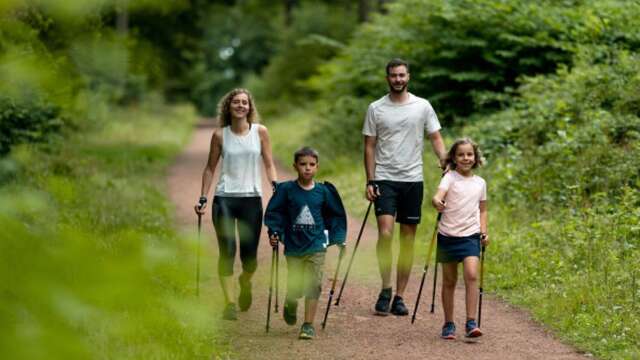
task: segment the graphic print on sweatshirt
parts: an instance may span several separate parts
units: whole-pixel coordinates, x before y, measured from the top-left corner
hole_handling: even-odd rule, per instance
[[[304,205],[295,220],[293,227],[293,231],[313,230],[316,228],[316,224],[312,214],[308,206],[309,205]]]

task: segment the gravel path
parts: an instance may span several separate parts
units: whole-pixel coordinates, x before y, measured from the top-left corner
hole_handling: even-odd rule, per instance
[[[485,335],[475,342],[465,342],[461,332],[464,323],[463,288],[459,287],[456,293],[456,323],[458,327],[458,341],[443,341],[438,336],[443,320],[440,298],[436,298],[436,314],[429,314],[432,278],[427,280],[421,301],[419,314],[414,326],[410,322],[410,317],[375,316],[372,309],[379,289],[379,281],[374,249],[376,237],[375,227],[367,225],[340,305],[332,307],[326,330],[322,331],[320,327],[337,258],[337,249],[330,249],[325,270],[324,285],[316,322],[317,336],[313,341],[297,341],[299,326],[287,326],[281,318],[281,305],[279,313],[272,313],[270,334],[265,333],[267,291],[271,251],[264,228],[259,251],[259,269],[254,281],[254,304],[248,312],[239,313],[239,321],[211,320],[213,325],[218,327],[217,343],[227,345],[232,352],[221,354],[212,354],[212,358],[233,359],[492,359],[577,359],[588,358],[571,347],[560,343],[541,327],[532,321],[527,313],[485,294],[483,310],[482,327]],[[210,123],[204,122],[198,125],[191,142],[169,170],[168,177],[169,195],[175,204],[177,221],[183,229],[189,230],[195,227],[193,205],[199,195],[201,174],[206,161],[212,128]],[[203,238],[209,240],[204,249],[201,291],[201,297],[210,296],[220,303],[219,287],[215,270],[217,247],[209,213],[204,217]],[[417,259],[405,298],[408,307],[412,312],[422,271],[423,262]],[[344,274],[362,219],[349,218],[348,251],[340,273]],[[284,297],[286,264],[281,254],[280,265],[280,303]],[[292,178],[290,167],[279,167],[278,175],[281,180]],[[303,306],[299,306],[298,319],[302,317]],[[267,190],[263,198],[268,199],[271,194]],[[485,283],[485,289],[490,288],[490,284]],[[428,275],[433,274],[432,266]],[[271,188],[265,184],[264,189]]]

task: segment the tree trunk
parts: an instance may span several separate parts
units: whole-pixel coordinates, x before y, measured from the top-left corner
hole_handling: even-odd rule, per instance
[[[362,23],[367,21],[369,17],[370,7],[370,5],[369,0],[359,0],[358,3],[358,21]]]
[[[128,7],[128,0],[119,0],[116,5],[116,11],[117,15],[116,20],[116,29],[119,34],[123,35],[127,35],[128,31],[129,20],[129,16],[127,7]]]
[[[389,0],[378,0],[378,11],[383,14],[385,14],[388,12],[385,5],[391,1]]]
[[[292,24],[293,20],[293,13],[292,15],[293,10],[298,4],[298,0],[284,0],[285,10],[285,25],[288,27]]]

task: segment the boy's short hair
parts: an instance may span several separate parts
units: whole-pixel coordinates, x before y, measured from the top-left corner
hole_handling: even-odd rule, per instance
[[[386,74],[389,75],[390,69],[393,68],[400,66],[405,66],[408,74],[410,72],[409,63],[406,61],[402,59],[398,58],[394,58],[389,61],[386,66]]]
[[[306,146],[301,148],[294,153],[294,163],[298,163],[297,162],[300,157],[309,156],[316,158],[316,162],[319,162],[319,155],[317,151],[310,147]]]

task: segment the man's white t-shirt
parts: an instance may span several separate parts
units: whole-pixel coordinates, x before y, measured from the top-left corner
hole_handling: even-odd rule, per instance
[[[369,105],[365,119],[362,132],[364,135],[377,137],[375,153],[375,169],[374,180],[387,180],[405,182],[423,182],[423,168],[422,155],[424,148],[424,133],[430,134],[440,130],[441,126],[431,105],[427,100],[409,93],[408,101],[400,104],[392,102],[388,94]]]
[[[446,173],[441,180],[438,189],[446,190],[445,200],[445,207],[439,225],[439,232],[444,235],[455,237],[463,237],[472,235],[480,232],[480,216],[479,205],[480,201],[486,201],[487,197],[486,183],[484,179],[476,175],[466,177],[454,170]]]

